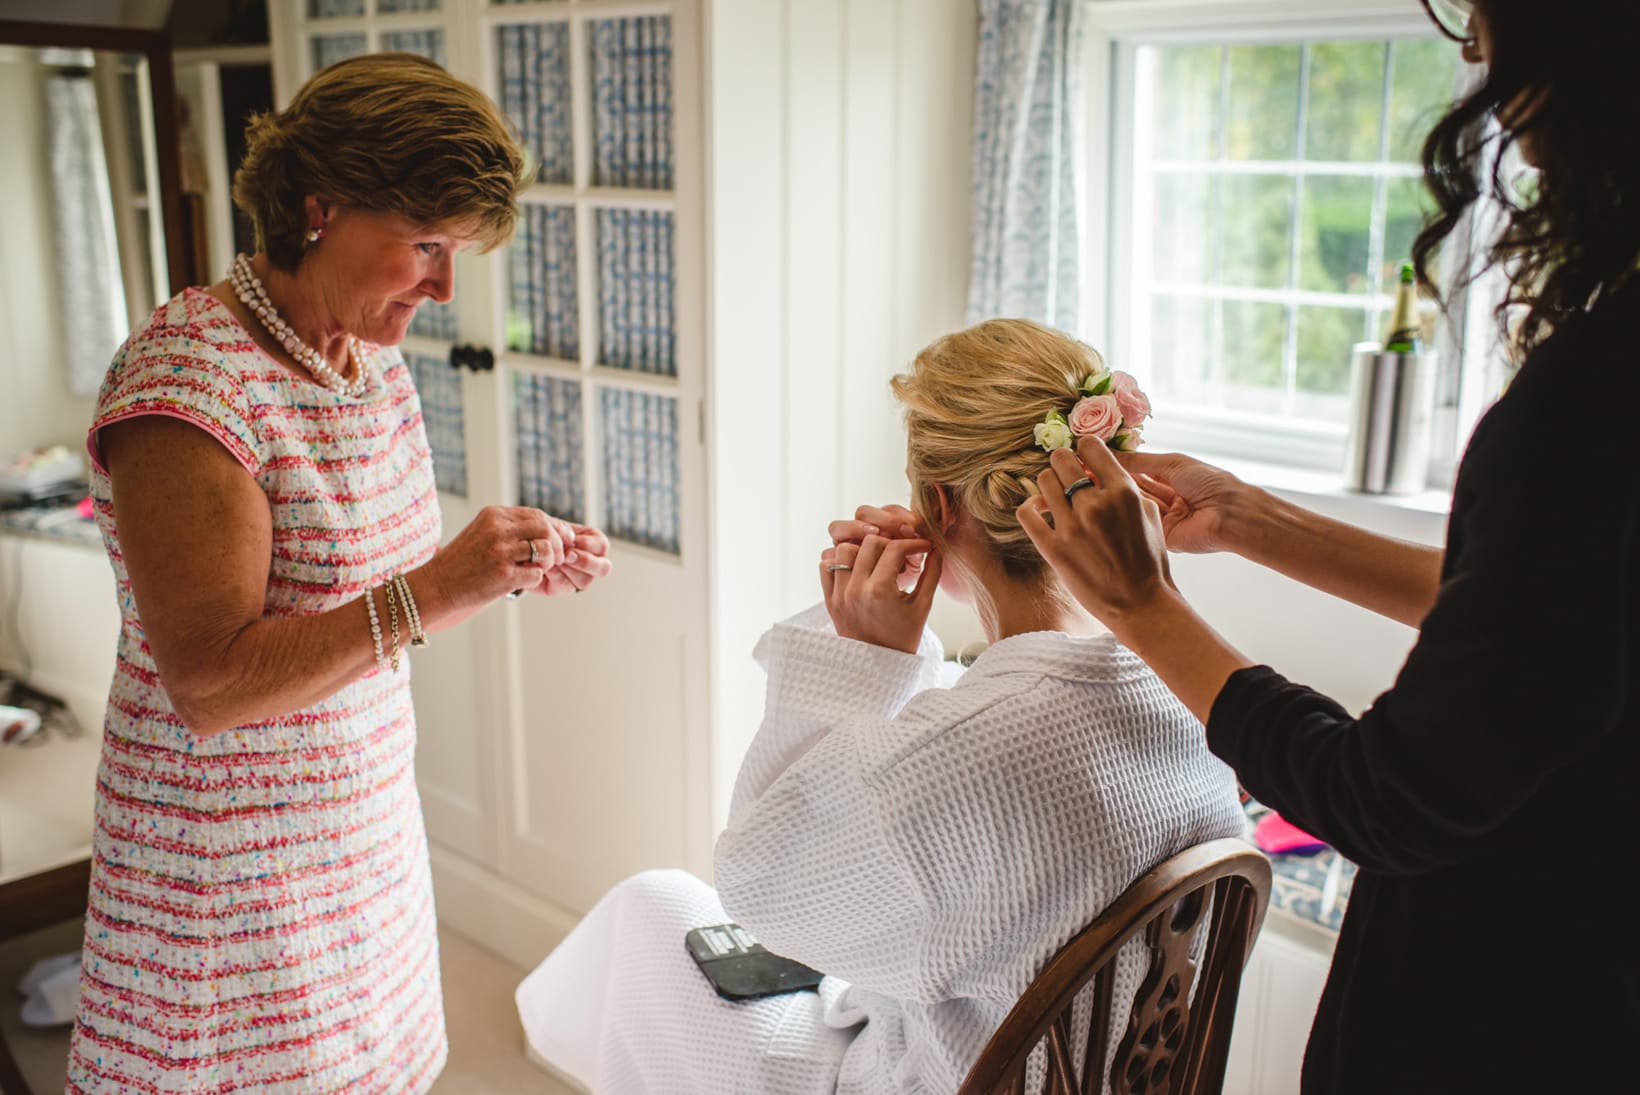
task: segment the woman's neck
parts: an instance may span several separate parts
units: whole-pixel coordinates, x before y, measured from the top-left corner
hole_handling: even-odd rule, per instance
[[[1039,578],[1020,578],[1011,576],[993,555],[969,564],[966,569],[980,588],[973,600],[988,641],[994,642],[1017,635],[1044,631],[1080,635],[1100,634],[1108,630],[1067,594],[1048,570]]]
[[[325,306],[320,291],[311,279],[278,269],[261,254],[252,258],[253,270],[262,281],[270,298],[283,319],[304,343],[318,351],[332,366],[346,371],[348,333]]]

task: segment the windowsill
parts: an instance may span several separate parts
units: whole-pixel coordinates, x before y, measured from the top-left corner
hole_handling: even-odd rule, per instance
[[[1444,518],[1450,511],[1451,495],[1449,490],[1432,489],[1413,494],[1372,494],[1347,489],[1337,474],[1264,463],[1235,457],[1220,457],[1204,453],[1191,453],[1199,458],[1231,472],[1246,482],[1266,489],[1300,503],[1323,501],[1349,508],[1359,507],[1363,512],[1384,511],[1430,515]]]

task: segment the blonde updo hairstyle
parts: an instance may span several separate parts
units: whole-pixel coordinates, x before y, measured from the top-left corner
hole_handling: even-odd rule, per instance
[[[491,99],[477,88],[420,55],[387,52],[354,57],[326,67],[301,86],[287,109],[255,115],[248,124],[246,153],[234,177],[233,200],[254,226],[257,247],[280,270],[295,271],[307,244],[306,196],[404,217],[423,227],[457,227],[487,251],[511,237],[517,212],[516,198],[526,183],[524,156],[514,133]]]
[[[1104,366],[1094,348],[1035,322],[1019,319],[992,319],[936,340],[918,354],[909,372],[892,378],[892,390],[904,407],[913,508],[949,561],[935,486],[944,486],[950,501],[990,540],[1010,577],[1045,581],[1050,571],[1018,521],[1015,510],[1030,496],[1038,493],[1035,477],[1048,467],[1048,454],[1034,442],[1034,428],[1053,409],[1067,414],[1082,395],[1083,380]]]

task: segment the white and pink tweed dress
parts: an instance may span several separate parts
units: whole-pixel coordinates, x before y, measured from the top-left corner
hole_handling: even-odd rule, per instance
[[[68,1092],[423,1092],[431,1086],[446,1057],[434,907],[424,826],[413,771],[415,732],[407,657],[398,671],[373,670],[314,707],[201,738],[174,714],[149,652],[123,561],[106,472],[96,460],[91,483],[97,517],[117,580],[123,623],[104,730],[79,1004],[68,1069]],[[274,529],[264,616],[313,615],[353,601],[372,585],[429,559],[438,544],[440,522],[429,450],[410,373],[396,350],[365,347],[377,374],[362,397],[351,398],[302,380],[267,358],[218,299],[192,288],[169,301],[119,351],[103,385],[90,438],[95,458],[97,428],[131,416],[162,413],[196,424],[220,441],[265,491]]]

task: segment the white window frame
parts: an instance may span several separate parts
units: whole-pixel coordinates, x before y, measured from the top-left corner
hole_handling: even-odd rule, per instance
[[[1142,372],[1149,364],[1133,359],[1134,331],[1126,329],[1133,303],[1131,281],[1120,272],[1134,270],[1133,195],[1123,192],[1135,156],[1133,93],[1136,50],[1143,46],[1392,38],[1437,34],[1420,7],[1411,0],[1087,0],[1086,51],[1087,224],[1084,240],[1085,330],[1118,368],[1129,361]],[[1478,299],[1483,292],[1460,293],[1453,302],[1453,321],[1441,324],[1439,350],[1444,363],[1429,480],[1433,488],[1449,487],[1461,447],[1478,416],[1499,388],[1500,362],[1490,304]],[[1341,482],[1345,427],[1307,428],[1278,419],[1258,420],[1253,415],[1228,415],[1218,421],[1205,417],[1157,426],[1168,447],[1188,448],[1193,454],[1294,469],[1311,476],[1319,469],[1336,468]],[[1459,231],[1452,240],[1465,243],[1470,234]]]

